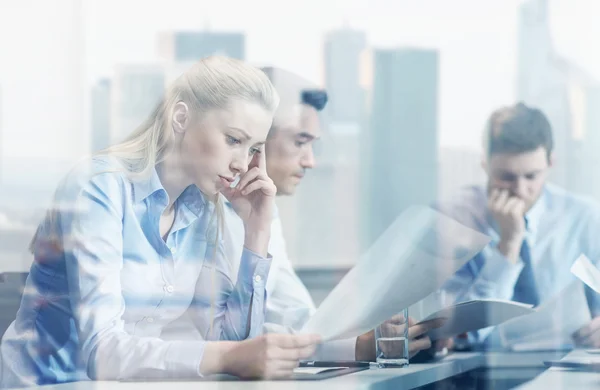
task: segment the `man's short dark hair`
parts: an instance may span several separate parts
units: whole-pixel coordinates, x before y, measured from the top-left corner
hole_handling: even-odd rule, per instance
[[[541,147],[545,148],[549,159],[554,145],[551,126],[547,118],[541,110],[527,106],[521,102],[513,106],[504,107],[493,112],[488,121],[485,129],[484,142],[488,157],[494,154],[519,154],[533,151]]]
[[[326,91],[321,89],[310,89],[308,90],[302,90],[300,99],[302,103],[310,106],[314,108],[318,111],[320,111],[324,109],[328,101],[328,95]]]
[[[264,67],[260,69],[265,73],[280,95],[280,105],[287,105],[301,103],[312,107],[319,111],[324,109],[328,101],[328,95],[326,91],[317,87],[317,86],[301,76],[283,69],[274,67]]]
[[[263,67],[261,69],[267,76],[279,94],[280,101],[277,111],[280,113],[286,113],[293,112],[293,108],[299,104],[303,104],[313,108],[318,111],[322,111],[325,107],[328,101],[328,95],[326,91],[303,77],[292,72],[276,67]],[[269,133],[269,137],[273,136],[277,127],[275,120]]]

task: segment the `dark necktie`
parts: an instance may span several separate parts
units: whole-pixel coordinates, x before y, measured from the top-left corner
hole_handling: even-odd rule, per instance
[[[536,306],[539,304],[539,298],[531,262],[531,256],[530,249],[526,240],[523,240],[522,246],[520,252],[520,257],[524,264],[524,266],[514,287],[514,292],[512,300]]]

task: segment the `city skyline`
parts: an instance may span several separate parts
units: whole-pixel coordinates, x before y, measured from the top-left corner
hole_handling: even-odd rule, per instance
[[[431,36],[415,34],[385,41],[375,29],[362,29],[359,23],[326,22],[322,14],[316,28],[307,32],[296,51],[267,38],[259,49],[257,32],[252,28],[218,25],[217,29],[181,24],[169,27],[163,23],[152,27],[152,35],[142,30],[125,34],[112,51],[87,36],[85,71],[86,126],[76,124],[82,119],[77,115],[69,117],[74,106],[58,101],[64,96],[69,103],[78,96],[77,79],[64,79],[77,61],[73,61],[77,41],[64,44],[67,55],[49,65],[45,76],[34,72],[32,80],[19,79],[3,81],[7,66],[0,63],[0,85],[2,89],[0,143],[0,166],[7,175],[0,177],[0,182],[7,190],[0,197],[4,203],[18,212],[3,221],[18,221],[19,212],[32,212],[27,194],[34,198],[40,212],[48,202],[54,187],[67,168],[51,152],[65,157],[74,144],[82,143],[81,151],[89,152],[107,140],[83,129],[98,125],[100,129],[110,128],[112,142],[119,140],[141,123],[167,83],[189,66],[185,55],[177,61],[177,44],[163,52],[156,41],[162,36],[186,36],[193,40],[204,35],[237,35],[233,50],[253,63],[282,67],[328,87],[335,96],[335,84],[350,88],[350,101],[372,102],[373,112],[381,112],[381,96],[377,97],[377,77],[383,77],[376,65],[378,52],[436,52],[436,71],[420,79],[422,87],[434,80],[435,88],[426,87],[430,109],[427,114],[435,123],[435,130],[420,123],[389,120],[389,130],[399,130],[397,134],[374,131],[383,136],[380,160],[392,158],[393,152],[401,153],[405,167],[419,166],[422,177],[412,176],[405,170],[378,164],[378,193],[393,190],[396,197],[423,179],[422,188],[407,195],[398,209],[388,210],[390,215],[412,202],[446,196],[459,185],[480,184],[484,177],[479,163],[482,127],[491,110],[513,102],[517,96],[528,96],[520,90],[519,76],[534,80],[533,89],[555,85],[575,87],[575,96],[585,96],[584,100],[572,99],[567,107],[564,95],[557,97],[560,104],[547,106],[574,124],[587,123],[576,132],[586,135],[585,141],[600,140],[592,137],[589,130],[600,123],[592,108],[600,104],[600,89],[579,79],[567,82],[562,78],[577,64],[579,73],[594,73],[558,51],[555,36],[545,23],[551,21],[551,11],[541,25],[543,34],[537,36],[535,23],[526,24],[535,33],[524,38],[522,25],[518,24],[522,2],[513,0],[514,9],[495,1],[488,11],[473,3],[474,11],[488,15],[504,10],[488,31],[485,18],[457,28],[443,38],[433,36],[444,31],[443,25]],[[358,175],[369,154],[374,155],[377,150],[364,153],[362,135],[370,131],[370,121],[343,114],[334,116],[319,147],[317,168],[307,176],[295,199],[280,199],[290,253],[298,266],[348,266],[359,254],[357,242],[365,235],[360,226],[363,182]],[[558,126],[559,139],[565,141],[560,152],[569,165],[596,162],[594,150],[578,139],[578,143],[570,144],[570,127]],[[328,37],[349,29],[357,32],[357,46],[343,44],[335,62],[325,55]],[[333,73],[338,65],[327,71],[327,61],[334,63],[353,61],[351,69],[331,85],[324,76]],[[34,225],[30,222],[21,233],[23,253],[18,253],[21,262],[29,258],[25,248]],[[309,247],[303,244],[307,238],[317,241],[329,231],[336,238],[326,244]],[[589,183],[571,181],[582,192],[594,192],[600,200],[600,189]],[[556,63],[540,65],[539,58],[548,58],[549,46],[558,53]],[[146,89],[147,83],[138,77],[148,69],[155,88]],[[401,99],[386,109],[408,114]],[[318,229],[310,229],[313,212],[324,220]],[[427,28],[442,16],[438,8],[429,20],[421,19]],[[23,68],[33,69],[33,60],[26,51],[23,55]],[[574,103],[579,101],[585,115],[570,116]],[[415,105],[420,88],[396,94],[411,96]],[[63,0],[62,4],[73,12],[76,0]],[[94,35],[99,24],[86,26],[87,33]],[[515,26],[497,29],[506,20],[513,20]],[[26,88],[15,87],[20,80],[33,91],[28,95]],[[110,111],[109,125],[101,118],[105,111]],[[361,75],[354,85],[345,85],[357,74]],[[417,161],[415,154],[421,146],[423,159]],[[73,31],[78,23],[71,23],[63,32]],[[528,4],[544,4],[545,0],[528,0]],[[108,42],[114,32],[99,35]],[[420,73],[420,67],[410,69],[407,75]],[[81,129],[72,140],[69,135],[76,127]],[[399,92],[409,77],[393,88]],[[361,52],[363,34],[365,38],[366,54]],[[479,40],[472,36],[477,28],[482,36]],[[19,169],[6,169],[7,160]],[[68,124],[67,130],[56,128],[57,124]],[[530,76],[538,71],[540,77],[537,82]],[[424,128],[409,135],[406,129]],[[397,150],[391,150],[391,143],[401,144]],[[403,79],[399,72],[391,79]],[[407,20],[408,29],[416,22]],[[559,0],[549,2],[563,7]],[[379,80],[379,90],[386,83]],[[56,118],[49,115],[56,108]],[[124,55],[123,48],[133,51]],[[175,0],[180,6],[186,0]],[[401,139],[410,136],[410,143]],[[96,111],[94,101],[100,102]],[[380,204],[391,204],[391,199]]]
[[[366,31],[371,46],[416,46],[440,49],[441,57],[440,146],[477,148],[479,131],[490,110],[515,99],[515,42],[519,0],[486,1],[458,0],[452,3],[430,0],[415,4],[405,1],[390,2],[379,0],[369,6],[362,0],[343,2],[327,1],[317,4],[312,0],[293,10],[274,1],[263,0],[250,4],[232,2],[226,6],[204,1],[178,0],[170,3],[131,1],[122,4],[116,1],[94,2],[85,0],[84,4],[85,56],[84,60],[86,115],[89,119],[89,88],[100,78],[109,76],[118,63],[143,63],[156,59],[156,34],[162,31],[195,31],[204,29],[208,21],[211,31],[243,31],[247,38],[247,54],[250,62],[282,67],[321,83],[324,74],[321,50],[325,32],[342,26],[345,19],[351,27]],[[88,144],[89,122],[86,118],[81,141],[69,134],[77,125],[72,125],[71,104],[66,100],[53,97],[68,81],[63,53],[72,46],[69,26],[64,23],[75,0],[63,0],[51,6],[37,0],[24,2],[4,4],[0,16],[0,40],[8,58],[0,66],[0,83],[4,84],[8,103],[3,147],[6,157],[43,155],[52,158],[73,154],[73,143]],[[598,25],[592,22],[600,13],[600,2],[554,0],[550,12],[557,48],[593,74],[600,74],[600,54],[588,49]],[[24,123],[18,119],[28,110],[16,102],[25,100],[40,111],[40,115]],[[144,19],[137,18],[135,28],[131,28],[132,17],[143,5]],[[255,11],[262,7],[270,10],[267,22],[262,21],[263,15]],[[50,77],[34,66],[40,57],[45,59],[44,70]],[[29,145],[32,137],[40,140],[39,145]],[[34,5],[37,11],[33,16],[28,10]],[[232,6],[241,11],[231,16]],[[309,30],[303,20],[311,20]],[[111,29],[105,28],[110,19]],[[39,31],[49,32],[40,36]]]

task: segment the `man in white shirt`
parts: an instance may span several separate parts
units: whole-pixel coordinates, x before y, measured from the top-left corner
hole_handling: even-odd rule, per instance
[[[292,73],[276,68],[263,68],[280,95],[280,103],[266,145],[267,169],[269,176],[274,182],[280,196],[292,196],[307,170],[314,167],[313,142],[320,137],[319,113],[327,103],[327,93],[304,79]],[[295,272],[288,257],[281,222],[277,215],[272,225],[269,253],[273,256],[273,262],[267,284],[267,303],[265,324],[274,328],[280,327],[297,329],[307,322],[316,309],[311,296]],[[325,343],[320,349],[318,358],[322,360],[375,360],[375,343],[373,330],[356,338]],[[411,321],[409,347],[412,356],[421,350],[431,348],[431,342],[426,335],[427,331],[442,324],[434,323],[415,325]]]

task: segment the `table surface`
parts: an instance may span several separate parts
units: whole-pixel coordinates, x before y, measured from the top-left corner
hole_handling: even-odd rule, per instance
[[[585,372],[563,368],[551,367],[533,380],[518,387],[519,390],[542,390],[555,389],[560,390],[565,389],[600,389],[600,372]],[[575,350],[567,354],[566,358],[589,358],[596,359],[599,357],[587,353],[583,350]]]
[[[390,389],[411,389],[445,379],[474,369],[486,367],[506,369],[541,368],[544,360],[558,359],[566,354],[561,352],[509,353],[498,352],[474,353],[456,353],[434,362],[425,364],[414,364],[404,368],[370,369],[352,374],[318,381],[205,381],[145,382],[116,382],[112,381],[82,382],[42,387],[46,389],[69,390],[133,389],[148,390],[169,388],[184,389],[222,390],[237,389],[252,390],[257,389],[297,390],[310,389],[314,390],[361,389],[377,390]],[[600,385],[600,376],[597,376],[595,384]],[[543,387],[531,387],[531,389],[538,389]],[[549,388],[546,384],[544,390]]]

